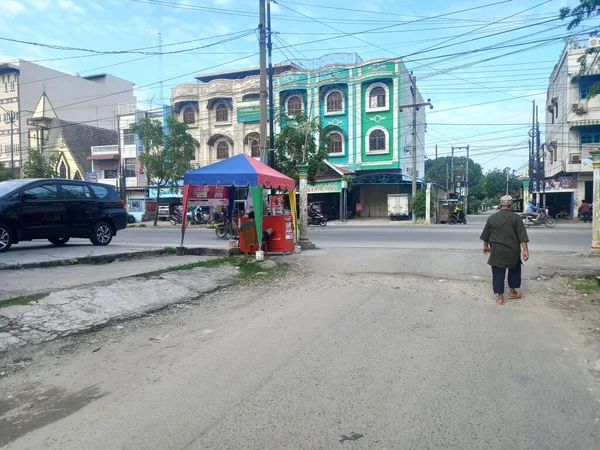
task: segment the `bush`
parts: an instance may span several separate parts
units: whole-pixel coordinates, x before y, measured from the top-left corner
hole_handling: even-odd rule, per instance
[[[426,189],[419,189],[413,197],[411,203],[411,208],[414,215],[419,218],[424,218],[426,215]],[[437,200],[433,192],[431,193],[430,204],[431,212],[435,211],[435,205]]]

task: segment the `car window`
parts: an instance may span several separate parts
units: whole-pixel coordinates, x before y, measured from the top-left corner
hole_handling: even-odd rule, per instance
[[[66,199],[88,199],[92,197],[90,189],[86,185],[74,184],[62,184],[63,198]]]
[[[58,190],[56,184],[45,184],[28,189],[23,192],[25,201],[46,200],[58,200]]]
[[[113,189],[109,187],[98,184],[94,184],[90,186],[97,198],[103,199],[120,200],[119,194]]]

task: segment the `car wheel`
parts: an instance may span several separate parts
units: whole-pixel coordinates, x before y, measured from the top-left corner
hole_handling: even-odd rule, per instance
[[[68,237],[64,238],[49,238],[48,241],[54,245],[59,246],[65,245],[70,239],[71,238]]]
[[[104,222],[98,222],[94,227],[90,239],[93,245],[99,246],[103,246],[108,245],[111,241],[113,237],[113,231],[111,227],[108,223]]]
[[[0,253],[4,252],[10,249],[14,241],[14,237],[11,228],[5,225],[0,223]]]

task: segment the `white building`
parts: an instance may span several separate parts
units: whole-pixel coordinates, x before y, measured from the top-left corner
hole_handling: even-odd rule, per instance
[[[592,86],[600,81],[599,61],[595,60],[594,55],[588,56],[588,71],[580,75],[581,65],[578,60],[590,46],[596,47],[600,46],[600,41],[596,38],[569,42],[565,47],[550,77],[546,102],[545,115],[540,113],[540,122],[545,116],[545,130],[543,168],[544,182],[540,193],[545,197],[545,203],[553,215],[565,209],[572,217],[576,217],[578,208],[583,200],[592,202],[593,192],[593,182],[592,165],[588,150],[600,147],[600,95],[587,100],[588,94]]]
[[[29,135],[30,127],[28,123],[41,96],[45,92],[52,100],[54,109],[61,120],[93,126],[99,128],[116,130],[117,103],[122,102],[134,102],[133,83],[107,74],[99,74],[88,76],[73,75],[55,70],[23,60],[17,60],[13,62],[0,63],[0,144],[0,163],[10,167],[12,153],[17,176],[23,163],[27,158],[27,150],[30,139]],[[16,119],[13,123],[13,145],[11,151],[11,124],[9,118],[12,111]]]

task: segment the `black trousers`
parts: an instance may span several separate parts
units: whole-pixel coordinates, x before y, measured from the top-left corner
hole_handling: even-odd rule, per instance
[[[502,267],[492,266],[493,284],[493,289],[495,294],[504,294],[505,283],[506,273],[507,269]],[[520,288],[521,284],[521,262],[519,262],[515,268],[508,268],[508,284],[510,288],[516,289]]]

